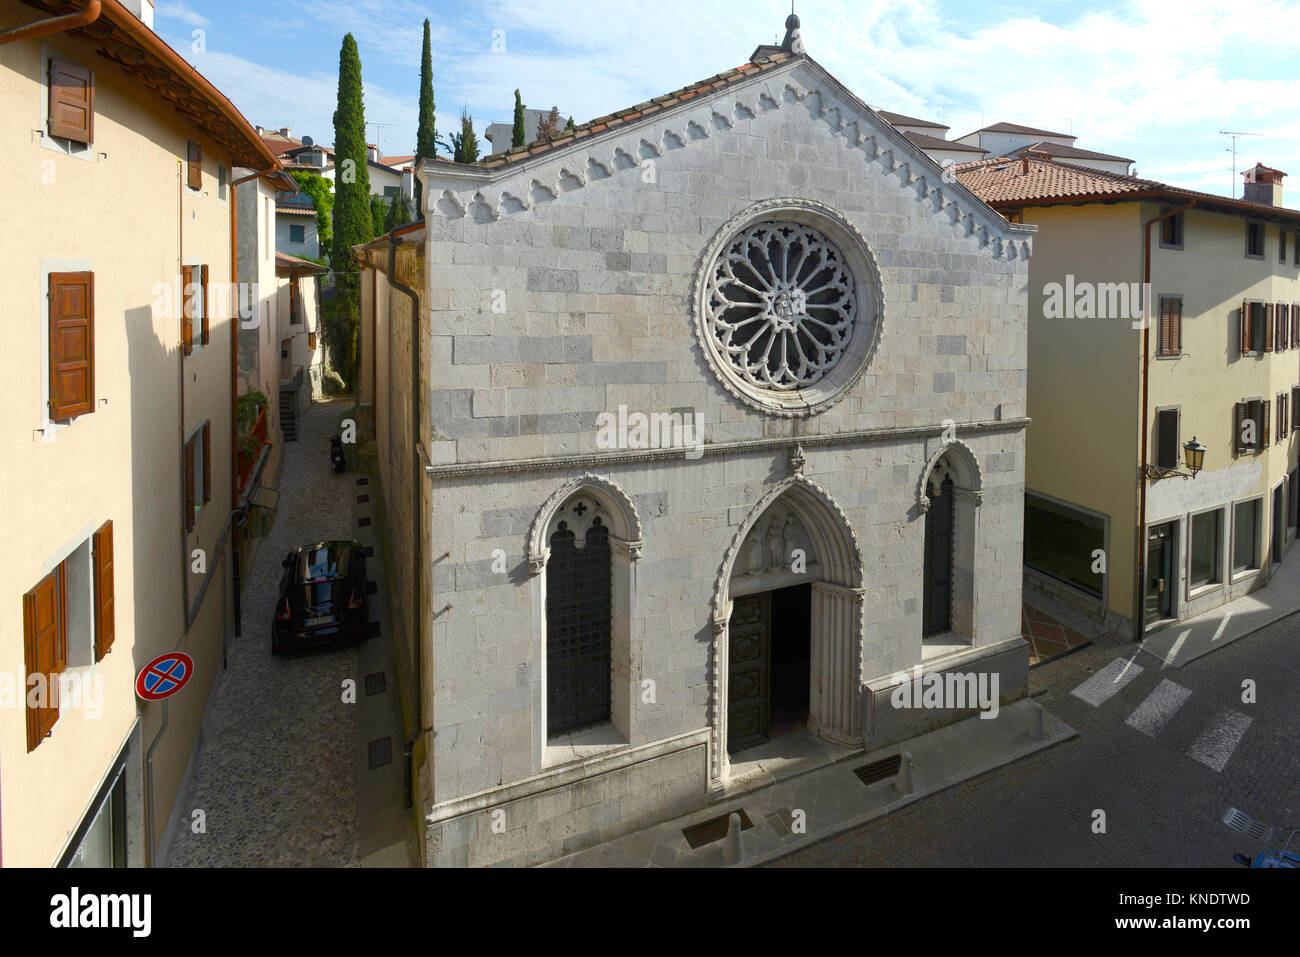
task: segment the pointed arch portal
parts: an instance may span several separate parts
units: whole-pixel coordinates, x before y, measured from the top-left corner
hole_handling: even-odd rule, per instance
[[[860,682],[863,577],[860,547],[845,514],[823,489],[802,476],[794,476],[772,489],[757,503],[738,530],[720,568],[713,602],[712,753],[710,772],[711,788],[722,788],[729,769],[728,753],[765,741],[771,729],[773,694],[787,693],[786,704],[806,702],[806,728],[812,733],[840,745],[861,745]],[[788,695],[792,684],[806,680],[807,695]]]

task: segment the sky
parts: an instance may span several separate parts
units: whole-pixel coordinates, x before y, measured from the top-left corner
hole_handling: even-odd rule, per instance
[[[1300,174],[1300,2],[1261,0],[1245,5],[1187,0],[980,2],[936,0],[796,0],[807,53],[871,106],[947,124],[952,139],[999,120],[1077,135],[1076,146],[1134,158],[1137,175],[1228,196],[1234,184],[1228,131],[1256,134],[1237,138],[1237,171],[1262,163]],[[439,135],[456,130],[461,109],[468,110],[480,136],[492,122],[510,122],[516,87],[529,108],[558,110],[578,123],[638,103],[743,63],[758,44],[781,41],[789,0],[478,0],[157,0],[155,30],[233,101],[251,123],[332,144],[339,50],[344,33],[355,35],[362,63],[368,139],[389,156],[414,153],[422,22],[430,19]]]

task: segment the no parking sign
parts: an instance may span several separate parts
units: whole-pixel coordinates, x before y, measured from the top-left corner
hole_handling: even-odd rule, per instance
[[[193,658],[177,650],[160,655],[147,664],[138,674],[135,685],[137,695],[144,700],[151,701],[161,700],[179,691],[188,681],[193,673],[194,667]]]

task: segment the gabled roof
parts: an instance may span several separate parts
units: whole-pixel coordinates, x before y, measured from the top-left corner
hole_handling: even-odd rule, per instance
[[[948,126],[884,110],[876,110],[879,115],[895,126],[906,126],[921,127],[945,130],[950,129]]]
[[[277,276],[293,276],[323,274],[328,271],[326,267],[320,264],[276,251],[275,255],[276,271]]]
[[[1132,163],[1136,160],[1111,154],[1102,153],[1045,141],[1042,141],[1014,150],[1011,155],[1018,156],[1031,150],[1045,153],[1065,159],[1089,159],[1093,160]]]
[[[66,33],[92,45],[100,57],[114,64],[133,81],[151,91],[159,100],[160,113],[169,103],[185,121],[205,133],[230,152],[236,165],[252,169],[280,168],[275,156],[231,101],[118,0],[103,0],[98,19]],[[59,15],[82,11],[86,4],[76,0],[21,0],[45,15]]]
[[[1198,207],[1215,211],[1295,225],[1300,223],[1300,210],[1235,199],[1175,186],[1156,181],[1045,159],[996,157],[955,166],[954,171],[958,180],[992,207],[1006,207],[1119,202],[1147,199],[1165,199],[1183,204],[1195,200]]]
[[[917,133],[913,131],[904,131],[903,135],[916,145],[925,150],[947,150],[959,152],[969,152],[986,156],[989,151],[977,146],[946,140],[938,137]]]
[[[1073,135],[1043,130],[1005,122],[1001,122],[984,127],[974,132],[1004,133],[1067,138],[1074,140],[1078,138]]]
[[[629,108],[591,120],[572,129],[562,130],[549,141],[538,141],[500,153],[493,154],[473,165],[483,168],[494,169],[523,161],[608,129],[631,124],[682,102],[773,69],[791,60],[794,55],[787,52],[778,52],[757,62],[747,62],[735,68]]]

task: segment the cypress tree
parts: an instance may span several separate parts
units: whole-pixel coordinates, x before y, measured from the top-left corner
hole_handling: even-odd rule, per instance
[[[527,137],[524,107],[522,103],[519,89],[516,89],[513,119],[512,148],[526,145]]]
[[[576,125],[572,116],[570,116],[567,121],[566,126],[566,130],[572,130],[576,129]]]
[[[371,240],[386,230],[384,226],[389,214],[389,206],[384,197],[373,194],[370,198],[370,216],[372,224]]]
[[[479,158],[479,149],[477,137],[474,131],[472,120],[467,111],[463,108],[461,119],[461,130],[459,134],[453,135],[453,140],[456,150],[455,161],[461,163],[475,163]]]
[[[424,26],[419,99],[419,119],[414,163],[418,172],[418,166],[420,158],[433,158],[436,154],[435,103],[433,90],[431,45],[429,20],[425,19]],[[422,210],[422,185],[417,173],[414,196],[416,211]]]
[[[359,291],[358,268],[352,258],[352,247],[373,238],[365,134],[363,95],[360,57],[354,37],[349,33],[344,37],[340,53],[337,107],[334,114],[335,150],[335,197],[333,215],[331,262],[341,302],[336,314],[346,328],[339,329],[332,338],[337,345],[333,363],[350,389],[354,381],[357,364],[357,327],[359,323]]]

